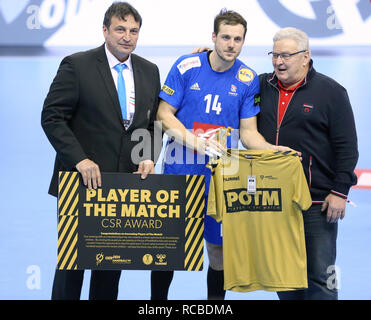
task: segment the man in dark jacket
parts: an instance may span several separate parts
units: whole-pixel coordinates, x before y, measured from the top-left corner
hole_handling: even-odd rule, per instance
[[[308,289],[304,290],[277,293],[280,299],[338,299],[338,292],[332,274],[335,269],[336,251],[337,221],[344,218],[348,192],[351,186],[356,184],[357,180],[354,171],[358,159],[357,138],[354,117],[346,89],[330,78],[317,72],[313,67],[307,34],[295,28],[284,28],[277,32],[273,39],[274,43],[273,51],[269,53],[272,57],[274,73],[260,75],[261,97],[261,111],[258,117],[258,130],[269,143],[285,145],[302,153],[302,162],[312,197],[313,203],[308,211],[303,212],[308,264]]]
[[[154,120],[157,112],[160,87],[159,71],[156,65],[132,53],[136,47],[142,20],[138,12],[129,3],[119,2],[111,5],[106,12],[103,25],[104,45],[88,51],[74,54],[63,59],[45,100],[42,115],[42,126],[49,140],[56,151],[56,157],[53,175],[50,186],[49,193],[57,197],[58,179],[58,171],[79,171],[85,184],[89,189],[102,186],[101,172],[138,172],[144,178],[150,173],[154,173]],[[51,299],[80,299],[84,270],[56,270]],[[120,271],[113,270],[107,271],[93,270],[91,275],[89,299],[117,299]],[[143,157],[135,152],[138,144],[133,137],[136,130],[147,130],[149,138],[143,140]]]

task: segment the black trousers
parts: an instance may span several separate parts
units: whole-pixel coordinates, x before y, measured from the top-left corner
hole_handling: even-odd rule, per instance
[[[80,298],[84,274],[84,270],[56,270],[52,290],[52,300],[79,300]],[[93,270],[91,273],[89,296],[89,300],[117,300],[118,294],[118,288],[121,271],[101,271]]]

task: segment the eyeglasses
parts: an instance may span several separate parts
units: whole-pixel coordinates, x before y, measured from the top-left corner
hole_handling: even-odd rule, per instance
[[[271,58],[277,60],[279,56],[280,57],[284,60],[288,60],[291,57],[297,54],[308,51],[306,50],[302,50],[294,53],[276,53],[272,51],[267,54],[273,57]]]

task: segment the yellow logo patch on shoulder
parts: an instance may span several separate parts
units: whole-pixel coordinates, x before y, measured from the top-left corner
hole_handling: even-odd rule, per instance
[[[162,90],[163,91],[167,94],[171,96],[173,95],[175,91],[166,85],[163,85]]]
[[[249,83],[249,82],[253,81],[254,77],[255,77],[253,71],[245,67],[241,67],[238,72],[237,77],[238,80],[244,83]]]

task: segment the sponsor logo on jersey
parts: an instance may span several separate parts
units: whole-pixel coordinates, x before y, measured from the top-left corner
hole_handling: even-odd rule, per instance
[[[238,72],[237,75],[237,79],[242,82],[246,84],[248,84],[253,81],[254,77],[255,77],[253,71],[245,67],[241,67]]]
[[[171,96],[173,95],[175,91],[166,85],[165,85],[162,87],[162,91]]]
[[[177,66],[177,67],[179,71],[182,75],[187,71],[193,68],[202,66],[201,65],[201,62],[198,56],[194,57],[187,58],[181,61]]]
[[[195,90],[200,91],[201,89],[199,86],[198,82],[194,83],[190,88],[191,90]]]
[[[256,194],[248,194],[247,189],[237,189],[225,190],[224,193],[227,213],[246,212],[262,212],[271,211],[278,212],[282,211],[282,205],[281,190],[278,188],[257,188]]]
[[[230,89],[229,94],[231,96],[238,96],[237,89],[237,87],[236,86],[232,84]]]
[[[260,105],[261,99],[261,98],[260,94],[256,94],[255,96],[254,94],[254,106],[256,106]]]
[[[216,133],[218,128],[224,128],[223,126],[219,125],[212,124],[206,123],[197,122],[193,122],[193,132],[196,136],[203,137],[207,139],[211,138],[211,135]]]

